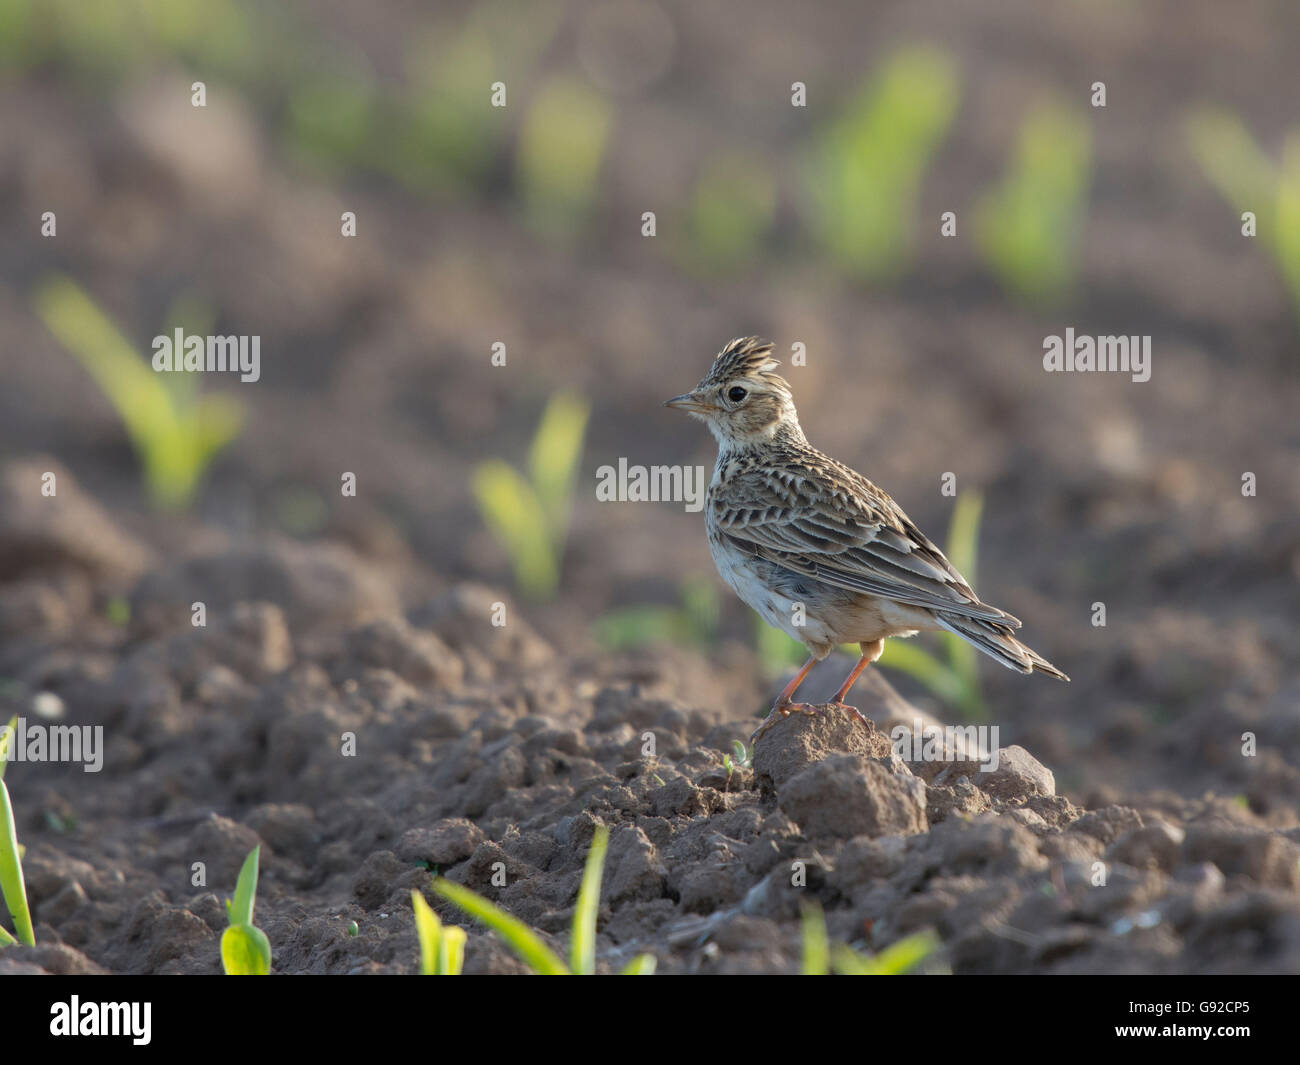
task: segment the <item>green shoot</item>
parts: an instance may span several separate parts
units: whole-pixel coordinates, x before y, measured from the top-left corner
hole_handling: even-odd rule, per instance
[[[803,906],[801,919],[802,941],[802,975],[830,975],[830,948],[828,935],[823,913],[820,907],[810,901]]]
[[[733,740],[733,750],[735,754],[735,762],[739,767],[747,769],[752,768],[752,751],[747,750],[745,744],[739,740]]]
[[[755,259],[762,239],[772,223],[777,199],[775,183],[767,171],[753,159],[735,153],[721,152],[709,159],[697,181],[689,208],[686,227],[687,241],[678,248],[678,257],[684,267],[699,273],[724,272],[742,268]]]
[[[914,46],[897,50],[836,120],[820,136],[809,181],[814,228],[821,243],[842,269],[858,278],[874,280],[900,274],[911,258],[914,222],[924,173],[954,118],[958,104],[958,76],[948,55],[932,47]]]
[[[863,955],[844,945],[837,945],[832,952],[832,966],[839,975],[902,975],[914,970],[929,958],[941,946],[938,939],[932,932],[926,931],[905,937],[874,955]]]
[[[844,944],[830,944],[823,913],[816,901],[803,905],[801,922],[802,936],[802,975],[828,975],[833,971],[839,975],[902,975],[915,969],[927,960],[940,946],[937,936],[929,930],[905,937],[875,955],[860,954]]]
[[[693,581],[682,584],[682,605],[678,607],[647,605],[619,608],[597,619],[593,625],[594,636],[604,647],[615,650],[657,643],[699,647],[707,645],[716,633],[720,607],[716,586],[708,581]]]
[[[531,481],[544,512],[547,529],[556,543],[563,544],[567,538],[571,507],[589,411],[588,402],[561,391],[553,396],[544,410],[529,451],[528,468]]]
[[[595,975],[595,965],[596,925],[602,876],[609,835],[607,827],[599,826],[595,832],[586,859],[574,915],[570,944],[570,966],[574,973],[581,975]]]
[[[569,973],[563,962],[546,944],[542,939],[522,922],[471,890],[439,876],[432,881],[433,890],[458,908],[487,926],[537,975],[563,975]]]
[[[529,225],[546,236],[571,239],[591,211],[612,121],[611,110],[602,96],[577,79],[562,76],[546,83],[536,92],[524,122],[517,151],[517,180]]]
[[[755,613],[754,622],[756,652],[761,667],[771,676],[777,676],[787,669],[801,667],[809,654],[802,644],[792,638],[782,631],[769,625]]]
[[[608,843],[608,828],[601,826],[596,830],[586,861],[576,904],[570,938],[570,967],[534,932],[522,922],[470,889],[440,877],[434,877],[432,889],[465,913],[486,925],[537,975],[595,974],[596,920],[605,854]],[[654,971],[656,962],[652,955],[642,954],[633,959],[621,972],[628,975],[651,975]]]
[[[463,967],[465,942],[467,937],[464,929],[454,926],[443,926],[440,920],[419,891],[412,890],[412,902],[421,954],[421,975],[460,975]]]
[[[1300,129],[1286,136],[1279,165],[1275,165],[1261,149],[1241,119],[1229,110],[1204,107],[1191,112],[1186,122],[1185,132],[1189,147],[1208,180],[1238,214],[1253,213],[1255,229],[1274,258],[1288,290],[1296,315],[1300,318]]]
[[[1065,294],[1074,283],[1078,241],[1087,209],[1087,195],[1091,180],[1092,138],[1086,120],[1071,107],[1051,101],[1035,108],[1022,123],[1013,162],[1002,182],[978,201],[975,216],[975,239],[1004,288],[1027,302],[1051,302]]]
[[[657,964],[654,955],[647,953],[643,953],[636,956],[620,971],[620,975],[653,975]]]
[[[0,892],[13,921],[16,937],[0,926],[0,947],[21,943],[30,946],[35,946],[34,930],[27,901],[24,877],[21,862],[22,853],[17,840],[16,825],[9,793],[3,777],[17,723],[16,714],[0,732]]]
[[[271,971],[271,947],[266,934],[254,926],[254,910],[260,851],[260,846],[254,848],[247,857],[239,873],[234,898],[225,902],[230,925],[222,935],[220,947],[223,966],[227,975],[266,975]]]
[[[483,520],[509,556],[518,586],[526,595],[539,600],[551,598],[557,590],[574,489],[590,407],[584,400],[559,392],[548,403],[529,451],[529,479],[499,458],[482,462],[473,470],[472,487]]]
[[[116,411],[141,462],[150,498],[161,508],[181,508],[191,501],[207,468],[219,452],[237,436],[242,423],[242,407],[232,396],[216,393],[196,397],[183,380],[173,383],[172,378],[188,376],[156,374],[148,362],[140,357],[113,322],[74,281],[57,275],[39,285],[34,296],[36,311],[50,332],[92,377]]]

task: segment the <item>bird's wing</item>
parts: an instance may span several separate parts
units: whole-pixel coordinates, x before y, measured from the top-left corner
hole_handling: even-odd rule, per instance
[[[826,584],[893,600],[899,603],[1019,627],[1018,619],[981,601],[937,547],[921,533],[889,496],[853,471],[825,456],[754,467],[734,473],[716,485],[710,503],[716,525],[738,548]]]

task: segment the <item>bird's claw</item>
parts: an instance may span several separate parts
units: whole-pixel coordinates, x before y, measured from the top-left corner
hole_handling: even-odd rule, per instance
[[[816,716],[822,712],[822,708],[813,704],[792,702],[784,704],[775,705],[767,716],[751,735],[750,740],[750,747],[778,721],[788,717],[793,711],[810,716]]]
[[[852,714],[863,727],[871,728],[872,724],[857,708],[842,702],[828,704],[828,706],[838,709],[847,711]]]

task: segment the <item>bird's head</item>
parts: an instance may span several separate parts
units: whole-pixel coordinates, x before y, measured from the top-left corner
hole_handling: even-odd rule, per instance
[[[772,344],[755,336],[731,340],[716,357],[710,371],[692,391],[666,401],[665,406],[683,410],[705,422],[722,447],[739,447],[769,441],[782,432],[801,433],[789,383],[772,371],[779,364],[771,357]]]

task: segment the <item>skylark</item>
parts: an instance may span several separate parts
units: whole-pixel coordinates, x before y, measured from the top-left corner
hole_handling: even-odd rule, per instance
[[[981,601],[941,552],[886,493],[859,474],[809,445],[800,426],[788,382],[776,374],[771,344],[752,336],[728,342],[696,389],[665,402],[706,422],[720,447],[707,497],[707,533],[712,556],[723,580],[766,621],[804,644],[811,656],[780,695],[752,741],[793,710],[816,714],[817,708],[791,699],[813,666],[841,643],[858,642],[862,656],[830,702],[866,719],[843,702],[863,670],[882,653],[884,638],[943,630],[954,633],[1009,668],[1024,673],[1039,671],[1068,682],[1066,675],[1014,636],[1020,620]]]

